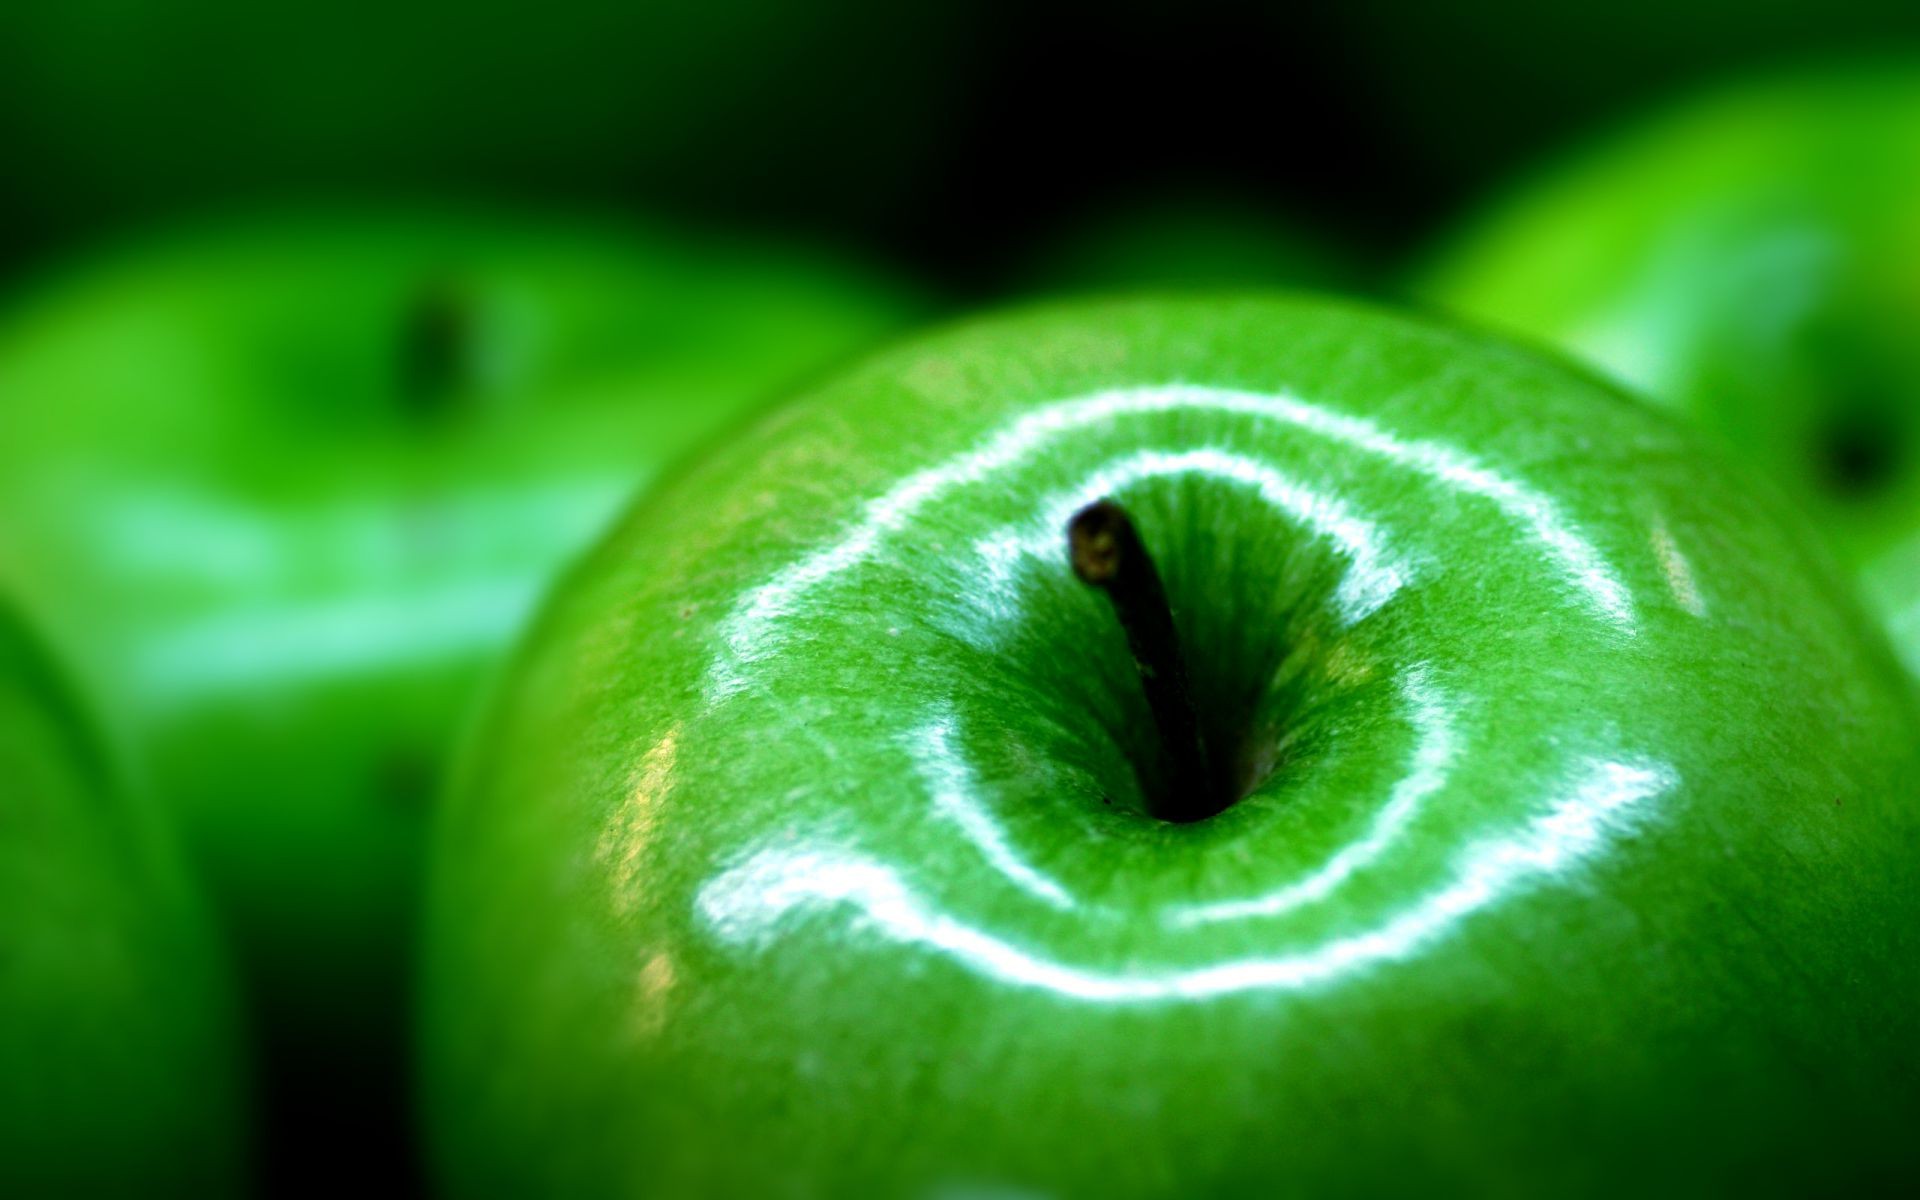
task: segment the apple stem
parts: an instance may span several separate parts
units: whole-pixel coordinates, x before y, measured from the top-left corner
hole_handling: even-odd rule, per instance
[[[414,301],[407,315],[400,347],[401,389],[406,401],[423,413],[437,412],[461,387],[466,373],[466,358],[471,337],[471,312],[456,289],[442,282],[425,289]]]
[[[1148,790],[1149,809],[1154,816],[1173,822],[1190,822],[1213,815],[1223,807],[1215,787],[1186,668],[1161,577],[1126,510],[1113,500],[1103,498],[1079,510],[1067,524],[1069,559],[1079,580],[1104,592],[1125,635],[1167,760],[1172,787]]]

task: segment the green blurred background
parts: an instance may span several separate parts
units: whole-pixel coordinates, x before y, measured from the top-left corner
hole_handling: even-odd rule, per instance
[[[233,0],[8,0],[0,20],[0,602],[17,606],[72,680],[114,784],[151,816],[211,915],[182,917],[165,944],[216,942],[229,960],[193,985],[226,990],[237,1013],[203,1091],[251,1096],[231,1123],[236,1170],[270,1193],[380,1185],[419,1190],[407,1087],[408,954],[418,845],[470,712],[543,591],[636,490],[767,401],[912,325],[990,302],[1132,288],[1296,286],[1403,297],[1521,328],[1526,316],[1474,298],[1471,261],[1429,280],[1415,268],[1454,225],[1625,123],[1726,83],[1806,66],[1844,79],[1920,48],[1920,5],[1894,0],[1624,0],[1604,5],[1358,0],[1326,5],[827,0],[495,0],[254,4]],[[87,969],[0,975],[0,1014],[51,1011]],[[1874,329],[1920,309],[1920,243],[1889,237],[1897,283],[1875,292]],[[1911,356],[1882,371],[1873,412],[1913,410]],[[170,1190],[151,1136],[128,1137],[126,1175]],[[1741,137],[1820,139],[1774,111]],[[1889,121],[1863,155],[1920,135],[1920,123]],[[155,1038],[152,1071],[169,1069],[182,1037]],[[25,1112],[39,1093],[18,1080],[0,1102]],[[1578,349],[1579,337],[1540,322],[1527,333]],[[1853,166],[1795,161],[1845,185]],[[1869,106],[1913,104],[1896,86]]]

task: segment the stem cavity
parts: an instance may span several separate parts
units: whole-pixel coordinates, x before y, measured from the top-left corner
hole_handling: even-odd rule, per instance
[[[449,282],[439,281],[421,292],[407,313],[400,343],[399,381],[402,400],[411,409],[425,416],[443,412],[471,381],[475,316],[464,295]]]
[[[1067,527],[1069,558],[1075,574],[1083,582],[1105,593],[1127,640],[1165,757],[1167,777],[1162,788],[1146,788],[1151,815],[1174,823],[1192,822],[1214,815],[1230,802],[1215,781],[1192,696],[1190,680],[1161,578],[1127,511],[1111,499],[1101,499],[1076,512]]]

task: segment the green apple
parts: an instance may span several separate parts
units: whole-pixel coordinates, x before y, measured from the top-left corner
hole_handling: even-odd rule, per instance
[[[1415,285],[1421,297],[1438,306],[1563,347],[1714,431],[1786,488],[1832,538],[1910,667],[1920,672],[1920,337],[1920,87],[1920,61],[1906,66],[1787,77],[1711,95],[1622,135],[1519,192],[1442,251]]]
[[[1920,881],[1913,872],[1920,710],[1904,676],[1790,510],[1683,428],[1553,360],[1477,336],[1341,303],[1277,298],[1110,303],[983,320],[891,351],[772,415],[644,500],[550,602],[442,816],[431,875],[422,1053],[436,1159],[451,1194],[1067,1196],[1418,1194],[1547,1195],[1835,1188],[1916,1167]],[[1121,505],[1159,567],[1208,769],[1182,770],[1128,650],[1145,640],[1069,568],[1067,523],[1103,497]],[[1180,822],[1153,815],[1190,800],[1217,814]]]
[[[65,685],[10,608],[0,606],[0,859],[0,1194],[11,1196],[217,1196],[238,1192],[245,1158],[241,1038],[231,976],[206,912],[155,812],[119,784],[106,752]]]
[[[1141,196],[1085,212],[1052,238],[1016,272],[1011,292],[1053,294],[1272,287],[1330,287],[1350,282],[1355,273],[1343,250],[1326,237],[1314,235],[1303,224],[1276,215],[1236,197],[1199,191],[1181,191]]]
[[[79,667],[168,809],[179,818],[269,1010],[268,1030],[282,1049],[333,1070],[352,1061],[342,1048],[397,1029],[424,811],[470,698],[552,574],[596,534],[625,498],[694,441],[724,427],[763,397],[897,326],[912,305],[884,283],[809,256],[604,228],[526,224],[493,215],[337,214],[279,218],[184,236],[74,272],[14,308],[0,339],[0,575]]]

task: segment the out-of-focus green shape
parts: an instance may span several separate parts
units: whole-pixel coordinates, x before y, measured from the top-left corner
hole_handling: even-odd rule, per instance
[[[1874,51],[1896,42],[1920,42],[1920,7],[1907,0],[1612,0],[1606,3],[1540,3],[1535,0],[1352,0],[1335,10],[1344,34],[1327,53],[1338,57],[1386,137],[1395,137],[1399,156],[1418,163],[1426,175],[1472,187],[1488,175],[1565,142],[1567,136],[1681,88],[1732,73],[1803,61],[1811,54]]]
[[[1017,269],[1011,292],[1052,295],[1277,287],[1334,287],[1351,283],[1358,273],[1342,247],[1299,222],[1229,196],[1192,192],[1150,196],[1099,208],[1075,221]]]
[[[8,607],[0,606],[0,1194],[11,1196],[216,1196],[237,1193],[243,1173],[242,1035],[226,961],[174,845],[150,810],[123,788],[71,693]]]
[[[13,0],[0,7],[0,129],[9,126],[7,200],[41,221],[147,212],[158,206],[289,189],[394,183],[649,200],[773,213],[865,217],[886,212],[938,148],[964,78],[966,9],[950,0],[902,4],[872,0],[436,0],[336,0],[262,5],[239,0]]]
[[[602,227],[549,227],[502,218],[416,215],[287,217],[191,235],[106,258],[31,295],[0,330],[0,573],[83,671],[206,869],[281,1046],[326,1066],[397,1026],[419,839],[442,761],[464,711],[541,591],[638,485],[770,394],[897,327],[914,303],[881,281],[810,255]]]
[[[1520,189],[1452,242],[1414,285],[1418,294],[1441,307],[1559,345],[1717,432],[1800,501],[1857,569],[1868,601],[1889,626],[1909,666],[1920,671],[1920,216],[1920,63],[1858,67],[1795,75],[1713,94],[1619,135]]]

